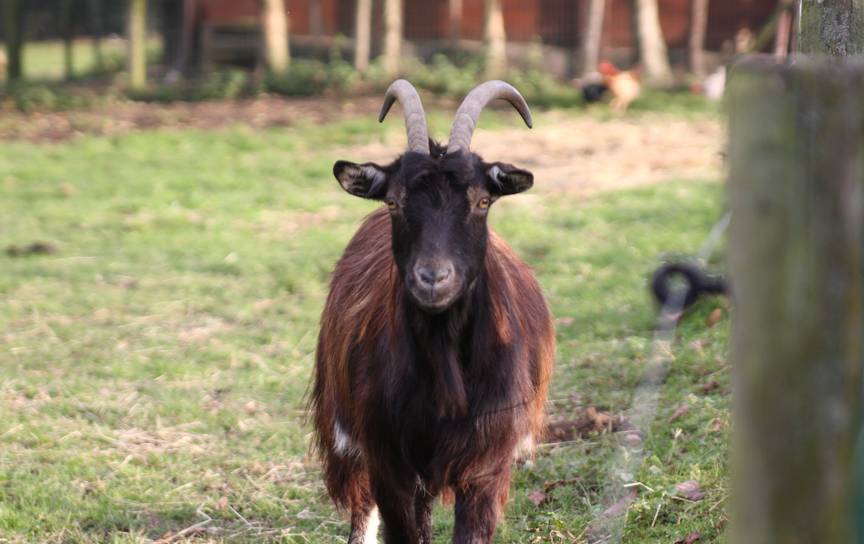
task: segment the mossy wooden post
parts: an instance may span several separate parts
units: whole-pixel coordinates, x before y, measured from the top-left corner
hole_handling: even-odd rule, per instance
[[[801,0],[801,14],[798,46],[801,53],[814,54],[825,54],[835,56],[844,56],[864,54],[864,0]]]
[[[854,516],[855,479],[854,448],[861,421],[860,415],[862,344],[862,235],[864,212],[864,62],[838,62],[800,58],[790,67],[756,56],[734,66],[730,82],[730,203],[733,215],[728,253],[735,305],[731,351],[734,380],[735,435],[732,528],[731,542],[738,544],[791,543],[856,543]]]
[[[133,89],[143,89],[146,85],[147,56],[146,45],[147,0],[129,0],[127,21],[128,45],[128,68],[129,86]]]

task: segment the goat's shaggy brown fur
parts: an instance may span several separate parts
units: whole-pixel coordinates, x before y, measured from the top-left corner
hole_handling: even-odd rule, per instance
[[[323,463],[327,491],[336,503],[352,512],[352,525],[364,524],[365,516],[377,505],[385,519],[385,535],[389,543],[405,538],[419,542],[432,541],[425,521],[432,498],[443,493],[455,492],[457,526],[461,517],[483,526],[481,533],[490,540],[508,494],[510,465],[520,442],[538,439],[544,424],[544,406],[554,355],[554,329],[546,303],[531,272],[498,235],[490,231],[483,269],[468,293],[442,316],[422,315],[407,300],[391,249],[391,220],[385,207],[369,215],[349,244],[333,273],[330,292],[322,317],[311,403],[318,450]],[[442,413],[437,407],[446,387],[460,389],[466,402],[464,409]],[[459,496],[484,496],[486,500],[460,502]],[[448,367],[458,375],[441,377],[440,367]],[[388,525],[388,520],[398,520],[403,531]]]

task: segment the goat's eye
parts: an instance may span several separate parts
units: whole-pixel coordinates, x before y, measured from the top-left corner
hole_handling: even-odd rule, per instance
[[[386,202],[389,209],[391,210],[395,210],[397,207],[395,200],[389,200]]]
[[[491,202],[490,198],[486,197],[484,197],[479,200],[477,204],[478,208],[483,209],[485,209],[484,210],[488,208]]]

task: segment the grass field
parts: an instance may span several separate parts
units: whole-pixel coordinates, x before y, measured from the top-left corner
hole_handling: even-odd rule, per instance
[[[375,205],[343,194],[329,171],[335,159],[363,160],[350,154],[351,146],[372,141],[401,142],[400,122],[377,125],[371,117],[324,126],[297,126],[257,132],[241,127],[215,132],[149,132],[47,145],[4,142],[0,149],[0,248],[45,240],[57,251],[46,255],[0,256],[0,542],[145,542],[159,539],[228,542],[344,542],[348,526],[325,498],[315,463],[307,455],[309,432],[303,408],[328,273],[359,221]],[[535,269],[558,320],[558,351],[550,411],[565,420],[572,409],[590,406],[615,414],[625,411],[649,353],[655,314],[645,282],[663,254],[694,252],[723,209],[722,185],[685,179],[593,197],[543,190],[538,178],[536,192],[497,203],[490,222]],[[727,323],[725,302],[709,299],[684,317],[641,470],[631,478],[640,490],[627,516],[625,543],[673,542],[697,530],[705,543],[720,541],[726,517],[729,380],[726,358]],[[542,446],[533,465],[517,467],[510,506],[497,542],[580,542],[587,524],[608,506],[601,503],[616,445],[613,434]],[[675,484],[695,479],[706,496],[695,502],[676,496]],[[447,542],[451,519],[443,508],[435,516],[436,541]],[[528,495],[559,479],[538,507]],[[705,319],[717,307],[725,317],[710,328]],[[446,119],[434,117],[435,133],[445,133]],[[490,114],[483,125],[497,127],[501,122]],[[689,410],[670,421],[683,402]]]
[[[25,43],[22,61],[25,79],[44,81],[55,81],[60,80],[64,77],[63,68],[63,59],[64,51],[62,42],[56,41],[33,41]],[[100,69],[98,65],[93,43],[89,38],[78,38],[72,44],[73,72],[76,77],[92,74]],[[126,49],[125,41],[117,37],[110,37],[102,40],[103,70],[116,71],[123,66]],[[148,44],[148,50],[151,57],[158,55],[161,46],[159,40],[151,39]],[[1,73],[0,80],[5,77],[5,73]]]

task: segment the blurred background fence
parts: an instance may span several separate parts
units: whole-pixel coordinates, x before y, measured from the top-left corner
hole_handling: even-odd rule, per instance
[[[573,77],[584,71],[584,58],[580,53],[585,45],[590,9],[600,9],[603,15],[598,45],[600,57],[628,66],[640,62],[639,26],[633,17],[643,0],[499,0],[509,62],[519,65],[526,63],[533,46],[543,46],[543,68],[558,77]],[[261,0],[149,0],[148,5],[148,30],[161,38],[164,65],[173,67],[185,62],[184,71],[192,71],[222,63],[248,65],[259,61]],[[659,11],[659,25],[673,66],[686,68],[698,9],[706,11],[707,21],[699,46],[706,51],[711,66],[736,49],[736,38],[746,40],[770,24],[779,2],[775,0],[654,0]],[[485,0],[402,1],[402,55],[429,60],[435,53],[482,52],[489,33],[486,27],[489,4],[499,4]],[[8,6],[18,3],[24,40],[59,40],[70,36],[99,38],[125,35],[128,2],[97,0],[4,0],[0,37],[7,42],[12,12]],[[326,59],[335,46],[348,58],[353,55],[357,30],[358,5],[368,3],[355,0],[284,0],[284,11],[288,20],[292,55]],[[375,38],[385,35],[385,0],[369,0],[372,58],[383,53],[383,41]]]

